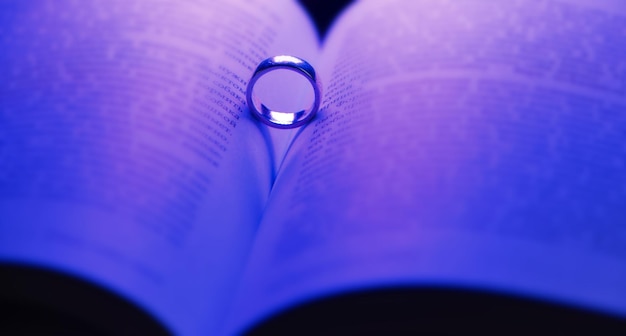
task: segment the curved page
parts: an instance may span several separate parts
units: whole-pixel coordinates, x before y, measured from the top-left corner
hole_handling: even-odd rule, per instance
[[[329,79],[322,113],[296,140],[277,181],[262,224],[242,299],[241,318],[257,319],[306,299],[347,290],[401,284],[454,286],[510,292],[626,314],[626,214],[623,203],[626,198],[626,54],[626,8],[620,1],[425,1],[362,1],[348,10],[334,27],[324,48],[323,77]]]
[[[314,60],[317,55],[317,38],[307,15],[292,1],[10,1],[0,4],[0,262],[25,263],[69,272],[121,293],[160,318],[174,332],[184,334],[215,334],[224,317],[267,199],[273,176],[270,149],[259,125],[250,118],[245,105],[245,86],[256,65],[264,58],[277,54],[292,54]]]

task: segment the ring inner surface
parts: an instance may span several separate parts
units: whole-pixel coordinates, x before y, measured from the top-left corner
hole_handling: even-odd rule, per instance
[[[286,125],[290,125],[303,118],[314,107],[315,92],[311,83],[303,74],[294,69],[286,68],[278,68],[260,76],[254,85],[252,94],[254,106],[267,119],[275,123]]]

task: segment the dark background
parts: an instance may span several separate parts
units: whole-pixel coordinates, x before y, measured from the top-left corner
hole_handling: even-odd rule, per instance
[[[347,0],[339,0],[335,1],[329,0],[300,0],[299,2],[304,6],[311,16],[315,23],[320,37],[322,39],[324,38],[327,31],[338,14],[349,5],[353,1]]]

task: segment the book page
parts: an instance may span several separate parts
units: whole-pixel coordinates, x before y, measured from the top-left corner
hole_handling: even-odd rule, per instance
[[[626,7],[619,1],[419,1],[363,1],[350,8],[336,23],[324,48],[322,75],[326,89],[322,112],[297,138],[277,180],[260,232],[242,299],[241,319],[257,319],[318,296],[378,286],[411,285],[439,285],[516,293],[626,315],[626,145]]]
[[[319,49],[315,29],[302,9],[292,1],[123,1],[9,1],[0,6],[0,262],[28,264],[69,272],[122,294],[153,314],[176,334],[215,334],[223,320],[272,184],[273,166],[264,130],[250,117],[245,102],[245,88],[258,62],[276,54],[294,54],[314,62]]]

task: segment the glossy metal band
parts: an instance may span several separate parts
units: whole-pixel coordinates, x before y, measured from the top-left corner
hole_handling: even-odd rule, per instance
[[[308,62],[293,56],[281,55],[269,58],[261,62],[258,66],[248,84],[247,89],[247,102],[250,110],[253,115],[267,125],[278,128],[295,128],[304,125],[314,117],[320,106],[321,94],[321,87],[314,69]],[[312,106],[304,110],[293,112],[273,111],[260,102],[253,92],[254,86],[258,79],[267,73],[279,69],[285,69],[294,71],[304,76],[312,86],[314,91],[314,100]]]

